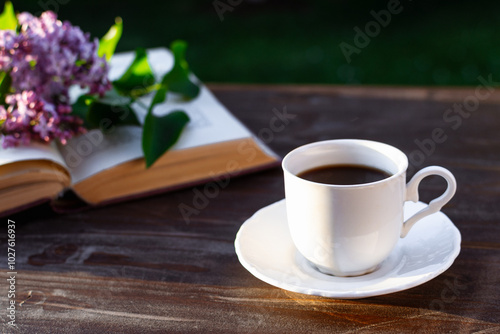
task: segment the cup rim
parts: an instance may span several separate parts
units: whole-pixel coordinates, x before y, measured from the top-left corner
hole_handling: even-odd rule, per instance
[[[281,165],[284,172],[292,177],[308,183],[325,186],[331,188],[347,189],[358,188],[373,186],[387,182],[399,177],[407,171],[408,167],[408,157],[401,150],[391,145],[377,141],[362,139],[332,139],[330,140],[326,140],[309,143],[298,147],[286,154],[282,161]],[[291,156],[300,152],[311,148],[317,146],[325,145],[333,143],[343,143],[341,142],[347,143],[368,144],[381,146],[385,146],[385,147],[395,151],[403,157],[403,165],[399,167],[398,171],[390,176],[381,180],[367,183],[343,185],[322,183],[304,179],[289,171],[286,165],[291,158]]]

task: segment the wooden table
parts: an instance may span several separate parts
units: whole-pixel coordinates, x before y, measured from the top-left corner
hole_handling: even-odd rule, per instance
[[[392,144],[410,155],[410,162],[423,166],[436,164],[447,167],[455,174],[459,186],[456,196],[443,210],[462,232],[462,250],[454,264],[440,276],[420,286],[396,293],[358,300],[338,300],[294,293],[270,286],[251,275],[239,264],[233,245],[236,233],[243,222],[257,210],[284,197],[282,174],[280,168],[232,179],[229,185],[188,223],[181,216],[177,206],[193,201],[194,189],[187,189],[140,200],[74,214],[56,215],[43,207],[13,216],[17,225],[16,331],[7,326],[6,226],[2,223],[1,246],[3,250],[0,316],[2,333],[182,333],[187,332],[296,333],[416,333],[500,333],[500,153],[500,89],[484,88],[479,80],[477,88],[430,88],[210,85],[216,96],[255,133],[260,134],[281,157],[297,146],[314,141],[337,138],[364,138]],[[423,200],[433,198],[442,191],[443,185],[439,180],[430,179],[422,183],[421,192]],[[268,131],[275,110],[285,110],[291,116],[287,125],[278,131]],[[447,138],[426,152],[422,143],[429,143],[436,129],[441,129]],[[460,103],[466,107],[453,111]]]

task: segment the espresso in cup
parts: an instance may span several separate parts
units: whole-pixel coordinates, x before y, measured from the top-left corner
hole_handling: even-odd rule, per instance
[[[370,166],[346,164],[339,164],[337,165],[331,165],[321,166],[306,170],[297,174],[297,176],[303,179],[313,182],[336,185],[349,185],[370,183],[380,181],[391,176],[391,174],[383,170]]]

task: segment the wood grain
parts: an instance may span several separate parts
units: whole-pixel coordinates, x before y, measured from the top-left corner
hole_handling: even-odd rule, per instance
[[[377,87],[209,85],[216,96],[242,121],[281,156],[297,146],[317,140],[340,138],[362,138],[382,141],[398,147],[409,155],[420,149],[418,143],[432,137],[433,130],[440,128],[446,136],[418,165],[414,158],[413,172],[424,166],[436,164],[449,168],[455,175],[459,185],[457,195],[443,210],[462,232],[462,251],[450,269],[430,282],[402,292],[358,300],[338,300],[299,294],[273,287],[255,278],[239,264],[233,246],[235,236],[242,223],[258,209],[284,197],[282,175],[279,168],[231,179],[229,183],[187,222],[178,210],[181,203],[192,205],[197,190],[203,192],[202,186],[73,214],[55,215],[45,205],[8,218],[16,220],[17,279],[16,292],[18,328],[14,330],[7,326],[6,312],[0,311],[2,332],[29,333],[245,333],[499,333],[500,329],[500,212],[498,205],[500,190],[500,94],[495,92],[457,125],[458,121],[446,121],[447,110],[475,95],[475,88],[415,88]],[[443,186],[438,179],[430,179],[421,184],[422,199],[430,199],[441,192]],[[1,284],[0,309],[5,310],[7,303],[7,284]],[[1,224],[0,249],[6,249],[6,224]],[[273,118],[282,117],[283,127],[272,126]],[[2,269],[1,281],[5,282],[7,269]],[[6,256],[2,256],[2,268],[6,267]]]

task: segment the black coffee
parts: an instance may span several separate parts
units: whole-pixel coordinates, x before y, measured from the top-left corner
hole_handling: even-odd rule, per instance
[[[348,185],[369,183],[379,181],[391,176],[391,174],[373,167],[358,165],[344,164],[340,165],[326,165],[307,170],[298,174],[299,177],[311,181],[319,183],[339,185]]]

